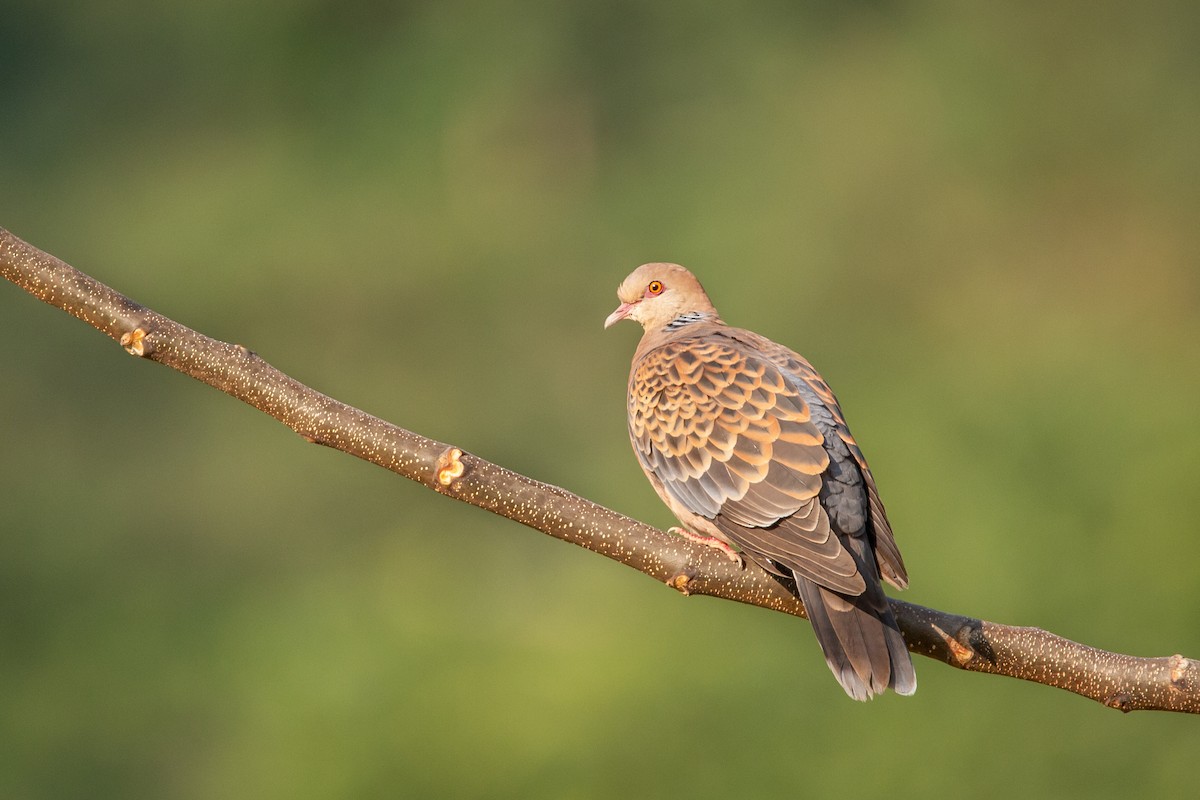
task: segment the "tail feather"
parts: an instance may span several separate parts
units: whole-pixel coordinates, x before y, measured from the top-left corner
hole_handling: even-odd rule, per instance
[[[797,592],[807,611],[809,619],[830,668],[848,695],[857,700],[865,701],[889,688],[901,695],[912,695],[916,689],[916,677],[909,653],[881,586],[868,582],[867,592],[857,596],[842,595],[825,588],[807,579],[796,576]]]

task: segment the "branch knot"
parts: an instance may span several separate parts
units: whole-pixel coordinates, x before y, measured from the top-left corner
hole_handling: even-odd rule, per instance
[[[448,488],[465,473],[465,464],[461,459],[464,451],[456,447],[448,447],[440,454],[435,465],[436,487],[444,487]]]
[[[146,341],[147,331],[139,326],[132,331],[128,331],[123,334],[118,342],[129,354],[140,357],[144,357],[153,352],[153,348],[150,342]]]

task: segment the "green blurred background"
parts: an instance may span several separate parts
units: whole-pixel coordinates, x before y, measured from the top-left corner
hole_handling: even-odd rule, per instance
[[[378,415],[666,528],[673,521],[645,483],[625,440],[623,394],[637,326],[601,332],[619,280],[644,260],[680,260],[701,276],[725,316],[805,352],[833,383],[874,468],[913,578],[906,600],[1010,623],[1041,626],[1089,644],[1139,655],[1200,654],[1200,423],[1200,12],[1193,3],[548,3],[342,3],[317,0],[61,3],[7,0],[0,32],[0,225],[161,312],[213,336],[247,345],[299,380]],[[843,696],[803,621],[745,606],[679,596],[636,573],[301,440],[260,413],[177,374],[131,358],[94,331],[7,284],[0,286],[0,414],[0,797],[13,798],[812,796],[1181,796],[1195,793],[1200,727],[1191,716],[1117,713],[1063,692],[918,661],[920,692],[859,705]]]

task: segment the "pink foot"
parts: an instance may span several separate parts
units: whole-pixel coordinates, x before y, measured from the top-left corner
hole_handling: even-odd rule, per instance
[[[680,527],[676,526],[670,528],[668,532],[678,535],[684,538],[704,545],[722,552],[727,558],[735,563],[740,567],[744,566],[743,560],[739,553],[724,541],[715,537],[698,534]]]

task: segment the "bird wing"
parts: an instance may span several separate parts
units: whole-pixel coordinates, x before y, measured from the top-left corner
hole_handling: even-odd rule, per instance
[[[836,397],[827,383],[807,360],[790,349],[756,334],[749,334],[755,346],[780,367],[803,382],[815,394],[831,416],[833,426],[839,438],[844,442],[862,475],[867,493],[871,520],[875,536],[874,551],[882,576],[897,589],[905,589],[908,584],[907,571],[897,545],[873,476],[865,457],[849,429]]]
[[[728,336],[711,332],[673,339],[645,353],[634,366],[630,379],[629,430],[640,463],[676,504],[711,521],[730,541],[756,560],[779,574],[782,567],[836,591],[857,596],[866,586],[853,557],[839,540],[821,500],[822,476],[831,464],[825,434],[817,423],[804,388],[768,358]]]

